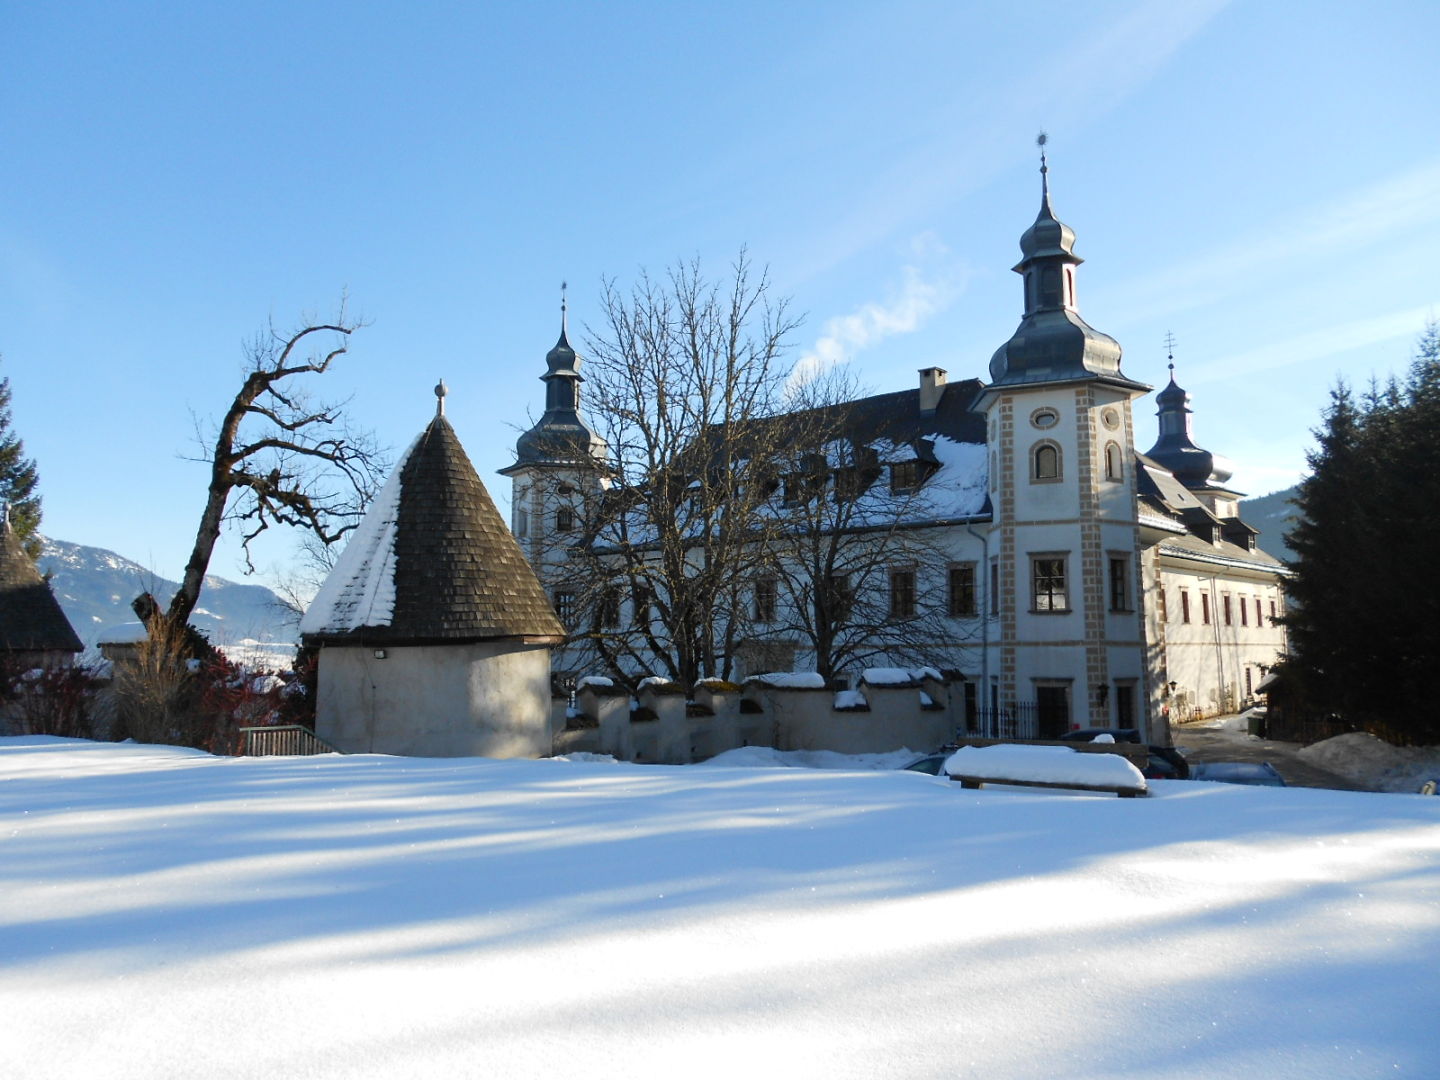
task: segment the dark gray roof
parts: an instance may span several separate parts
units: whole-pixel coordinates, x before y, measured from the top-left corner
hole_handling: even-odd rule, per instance
[[[439,415],[428,426],[402,466],[394,548],[394,611],[388,626],[364,626],[348,632],[321,631],[310,640],[332,642],[355,641],[398,644],[451,643],[521,637],[560,640],[565,634],[540,584],[447,421]]]
[[[29,652],[60,651],[74,653],[82,651],[83,646],[51,590],[28,555],[9,523],[5,521],[0,527],[0,652]]]

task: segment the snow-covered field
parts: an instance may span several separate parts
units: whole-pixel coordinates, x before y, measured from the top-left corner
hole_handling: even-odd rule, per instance
[[[1334,1078],[1440,1076],[1440,798],[1159,781],[1147,800],[1006,788],[966,791],[946,780],[882,769],[773,768],[777,757],[753,750],[729,767],[640,767],[599,760],[502,761],[383,758],[219,759],[176,748],[16,737],[0,740],[0,1077],[205,1077],[1079,1077]]]

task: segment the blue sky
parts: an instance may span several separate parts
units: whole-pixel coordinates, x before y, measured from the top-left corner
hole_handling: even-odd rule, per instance
[[[48,535],[110,548],[175,577],[187,557],[207,481],[193,431],[221,413],[239,384],[244,342],[267,324],[332,314],[343,291],[369,324],[317,391],[352,397],[351,416],[398,450],[429,421],[437,377],[449,383],[448,415],[503,509],[514,438],[541,406],[543,357],[557,335],[559,281],[569,280],[573,335],[596,317],[599,283],[695,256],[719,272],[744,244],[805,319],[794,350],[841,359],[875,393],[912,386],[917,368],[939,364],[955,378],[979,376],[1020,315],[1017,241],[1039,205],[1034,134],[1048,130],[1054,207],[1078,235],[1081,313],[1124,346],[1127,375],[1163,387],[1166,332],[1174,332],[1179,380],[1194,396],[1197,441],[1237,462],[1236,485],[1256,496],[1294,482],[1330,385],[1404,370],[1415,338],[1440,302],[1434,252],[1440,237],[1439,4],[1401,2],[927,3],[287,4],[29,4],[0,0],[0,372],[12,381],[15,428],[40,466]],[[277,535],[256,552],[265,571],[289,561],[290,543]],[[1136,406],[1142,450],[1154,439],[1153,402]],[[237,547],[226,544],[210,569],[238,577]]]

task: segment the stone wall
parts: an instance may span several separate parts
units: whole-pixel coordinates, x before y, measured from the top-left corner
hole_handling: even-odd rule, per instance
[[[599,752],[627,761],[674,764],[703,761],[724,751],[746,746],[763,746],[783,750],[829,750],[846,754],[881,753],[904,748],[925,752],[954,739],[963,704],[963,684],[928,678],[905,684],[859,686],[867,707],[836,707],[837,694],[831,690],[768,685],[757,678],[742,685],[703,682],[688,692],[674,684],[650,684],[632,692],[622,687],[585,685],[575,694],[575,707],[554,739],[554,753]],[[922,691],[932,704],[922,704]]]

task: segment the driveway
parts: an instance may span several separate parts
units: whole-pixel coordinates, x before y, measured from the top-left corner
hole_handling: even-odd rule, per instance
[[[1235,722],[1232,716],[1173,726],[1172,734],[1175,744],[1183,749],[1187,760],[1194,762],[1234,761],[1249,762],[1269,762],[1290,786],[1352,790],[1369,790],[1339,775],[1306,763],[1298,754],[1303,744],[1253,738],[1242,731],[1231,730],[1221,725]]]

